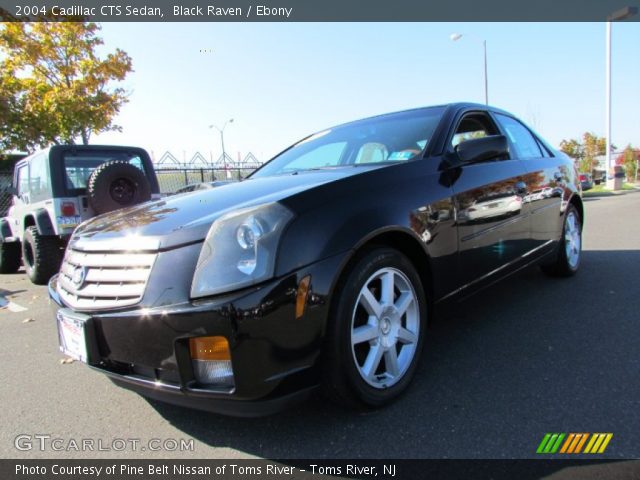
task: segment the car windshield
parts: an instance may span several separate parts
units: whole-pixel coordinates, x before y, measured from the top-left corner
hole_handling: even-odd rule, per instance
[[[323,131],[310,136],[297,143],[273,159],[253,174],[252,178],[295,173],[302,171],[328,169],[349,166],[404,162],[419,158],[432,136],[444,110],[444,107],[432,107],[385,115],[354,122]]]
[[[65,180],[67,189],[82,189],[86,188],[88,179],[92,172],[101,164],[113,160],[125,160],[137,167],[144,172],[143,162],[139,156],[131,153],[120,151],[94,151],[90,152],[68,152],[64,154]]]

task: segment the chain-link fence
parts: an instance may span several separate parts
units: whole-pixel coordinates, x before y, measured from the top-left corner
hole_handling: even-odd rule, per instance
[[[245,178],[256,169],[252,168],[159,168],[156,172],[161,193],[166,194],[170,194],[185,186],[197,183],[210,182],[218,180],[233,181],[237,181]],[[8,209],[11,205],[12,197],[6,190],[11,185],[13,173],[12,171],[0,171],[0,217],[6,216]]]
[[[246,178],[255,169],[229,168],[174,168],[170,169],[164,168],[158,168],[156,172],[161,193],[167,194],[176,192],[179,189],[191,184],[224,180],[225,181],[237,181]]]
[[[6,216],[8,209],[11,205],[12,195],[7,192],[8,187],[11,186],[13,173],[12,171],[0,171],[0,217]]]

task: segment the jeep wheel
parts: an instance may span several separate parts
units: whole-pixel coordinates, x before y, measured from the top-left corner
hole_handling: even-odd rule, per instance
[[[41,236],[34,225],[25,230],[24,238],[22,244],[22,255],[26,273],[34,284],[45,285],[53,275],[57,273],[60,267],[62,256],[61,244],[58,238],[53,236]]]
[[[143,172],[135,166],[123,160],[112,160],[102,164],[95,169],[90,176],[87,183],[87,190],[88,200],[94,211],[98,214],[106,213],[115,210],[147,201],[151,198],[151,189],[148,180]]]
[[[0,239],[0,273],[5,274],[18,272],[21,262],[20,242],[5,242]]]

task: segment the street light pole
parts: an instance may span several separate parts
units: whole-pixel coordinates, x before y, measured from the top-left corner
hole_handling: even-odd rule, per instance
[[[611,40],[612,22],[617,21],[624,20],[637,14],[638,10],[637,7],[633,7],[627,6],[613,13],[607,18],[606,27],[606,68],[605,103],[606,107],[605,124],[605,133],[606,137],[605,146],[605,164],[606,184],[607,188],[613,189],[615,182],[613,178],[609,180],[609,173],[611,166]]]
[[[487,44],[486,40],[483,40],[484,56],[484,69],[485,91],[485,104],[487,105],[489,104],[488,95],[488,79],[487,58]]]
[[[605,147],[605,163],[606,187],[612,189],[615,181],[614,179],[609,179],[609,174],[611,166],[611,20],[606,21],[606,69],[605,92],[605,104],[606,108],[605,121],[605,134],[606,138]]]
[[[226,170],[226,154],[224,142],[224,131],[226,127],[229,123],[233,123],[234,119],[230,118],[224,123],[222,128],[220,128],[215,125],[210,125],[209,128],[215,128],[220,133],[220,137],[222,150],[222,153],[223,163]]]
[[[466,34],[476,39],[481,41],[483,45],[484,61],[484,80],[485,100],[485,104],[488,105],[488,72],[487,47],[487,43],[486,39],[480,39],[476,37]],[[450,35],[450,39],[454,42],[460,40],[464,35],[460,33],[454,33]]]
[[[224,143],[224,139],[223,130],[220,131],[221,144],[223,159],[223,161],[226,169],[226,153]]]

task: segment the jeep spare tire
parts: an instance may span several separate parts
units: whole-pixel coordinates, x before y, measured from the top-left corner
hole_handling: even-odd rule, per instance
[[[99,165],[91,174],[87,183],[87,192],[89,204],[97,214],[107,213],[118,209],[138,204],[147,201],[151,198],[151,191],[149,183],[145,175],[140,169],[124,160],[112,160]]]

